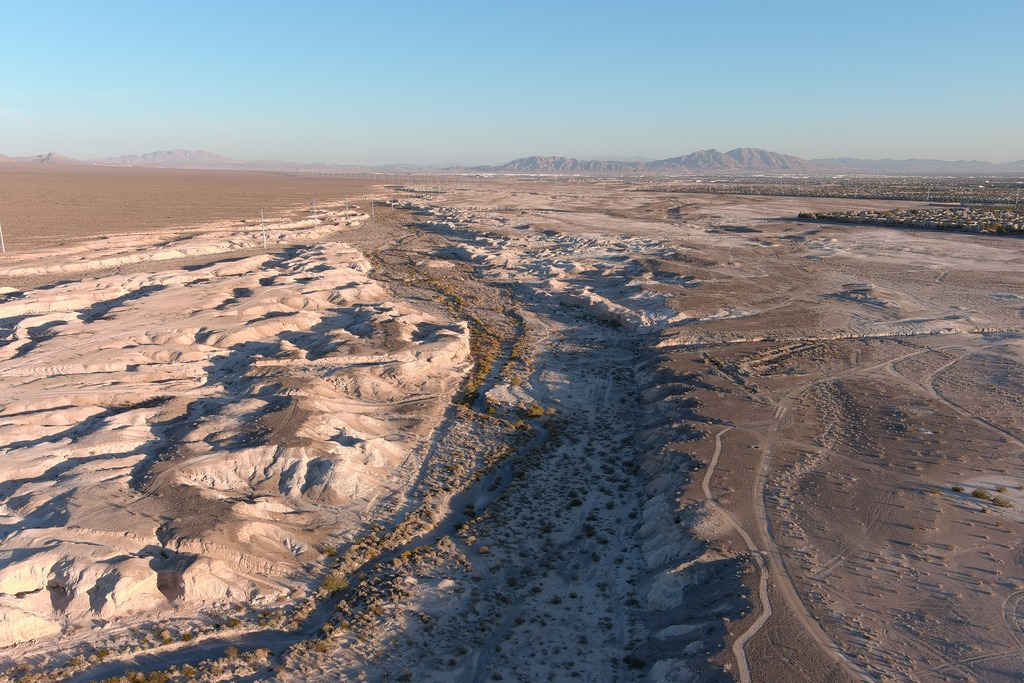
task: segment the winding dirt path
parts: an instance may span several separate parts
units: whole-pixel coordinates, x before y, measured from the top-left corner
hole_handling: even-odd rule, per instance
[[[772,585],[781,595],[806,634],[827,653],[855,680],[872,680],[845,655],[825,632],[819,622],[813,617],[797,591],[785,565],[781,551],[774,538],[766,507],[766,492],[780,426],[792,406],[809,390],[817,384],[853,374],[863,374],[924,352],[914,351],[868,366],[857,366],[844,371],[835,376],[824,377],[798,386],[776,402],[775,414],[769,423],[760,465],[750,493],[755,528],[754,533],[760,544],[749,534],[742,530],[734,518],[712,501],[709,482],[722,450],[722,437],[733,427],[727,427],[716,434],[716,448],[702,485],[705,497],[721,511],[743,539],[758,565],[761,574],[760,593],[763,613],[749,629],[738,637],[733,646],[733,653],[737,660],[741,682],[752,680],[745,652],[745,644],[759,632],[772,613],[768,595],[768,577],[772,575]],[[745,428],[764,427],[764,423],[741,425]],[[824,565],[835,566],[843,559],[841,555],[836,561]]]
[[[745,650],[745,644],[761,630],[773,613],[769,597],[768,584],[769,568],[766,563],[762,552],[748,534],[728,511],[718,505],[711,493],[709,483],[714,474],[722,449],[722,437],[734,427],[727,426],[715,435],[715,450],[702,482],[702,489],[708,506],[723,516],[738,535],[740,535],[758,566],[760,574],[758,594],[761,607],[761,613],[752,625],[733,642],[732,651],[737,664],[740,683],[749,683],[753,680]]]
[[[773,584],[788,605],[792,614],[808,636],[825,652],[839,663],[853,680],[871,680],[844,655],[824,631],[819,622],[813,617],[800,597],[787,570],[780,550],[773,536],[765,504],[767,482],[772,463],[779,425],[788,412],[788,406],[814,384],[812,383],[791,393],[780,401],[769,429],[760,467],[754,482],[751,498],[754,505],[754,519],[757,526],[755,532],[762,540],[774,578]]]

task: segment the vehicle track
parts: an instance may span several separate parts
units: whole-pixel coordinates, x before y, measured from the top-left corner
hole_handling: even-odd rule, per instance
[[[769,569],[760,550],[750,536],[727,510],[719,506],[711,492],[709,483],[714,474],[722,449],[722,437],[734,427],[727,426],[715,434],[715,450],[702,481],[702,489],[708,505],[725,518],[733,529],[743,540],[759,569],[759,585],[758,592],[761,609],[761,613],[752,625],[733,642],[732,652],[737,664],[739,678],[742,683],[749,683],[753,680],[745,649],[746,643],[762,629],[773,614],[770,601],[768,587],[768,577]]]
[[[927,379],[922,382],[922,387],[937,400],[941,402],[962,417],[995,432],[1011,441],[1017,446],[1024,449],[1024,441],[1011,432],[1006,430],[986,419],[967,410],[945,397],[935,386],[935,378],[938,373],[947,369],[953,365],[975,354],[966,354],[946,364],[931,374]]]
[[[853,367],[831,376],[808,382],[795,388],[775,403],[776,409],[768,428],[759,468],[752,487],[753,517],[756,524],[755,534],[760,538],[773,578],[773,585],[782,595],[794,616],[810,638],[834,659],[854,680],[871,680],[869,676],[845,655],[825,632],[820,624],[811,614],[796,589],[785,565],[781,551],[775,539],[767,513],[768,481],[778,437],[779,426],[786,416],[790,407],[815,385],[853,374],[869,372],[924,352],[923,350],[915,350],[891,359],[861,367]],[[743,427],[749,428],[758,426],[752,423]],[[840,561],[834,559],[829,561],[834,565]]]
[[[1003,618],[1010,630],[1012,637],[1024,649],[1024,638],[1021,637],[1024,632],[1024,618],[1020,615],[1021,605],[1024,600],[1024,589],[1010,594],[1003,602],[1002,609]]]
[[[763,540],[775,580],[774,585],[786,601],[794,617],[804,629],[808,636],[836,661],[853,679],[870,680],[868,676],[845,655],[824,631],[820,623],[812,616],[796,590],[786,568],[781,552],[772,532],[766,509],[767,482],[772,462],[779,425],[789,411],[785,403],[792,403],[814,383],[809,383],[786,396],[778,405],[773,422],[769,428],[766,443],[762,449],[762,461],[753,485],[754,519],[757,524],[756,532]]]

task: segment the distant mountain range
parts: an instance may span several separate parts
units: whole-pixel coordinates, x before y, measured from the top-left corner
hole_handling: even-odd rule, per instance
[[[839,158],[809,160],[757,148],[737,148],[724,153],[714,149],[697,151],[686,155],[659,160],[625,159],[584,160],[557,156],[529,156],[498,165],[466,167],[462,166],[432,167],[408,165],[396,165],[375,167],[327,164],[311,164],[273,160],[241,161],[200,150],[167,150],[135,155],[80,161],[52,153],[29,157],[10,157],[0,154],[0,162],[47,164],[81,164],[107,166],[188,169],[326,171],[343,172],[358,171],[395,172],[436,171],[490,173],[619,175],[626,174],[810,174],[833,173],[910,174],[967,174],[1024,173],[1024,160],[1006,163],[912,159],[907,160]]]
[[[271,171],[275,170],[312,171],[326,170],[331,171],[369,171],[370,167],[353,165],[319,164],[273,160],[242,161],[201,150],[189,150],[175,149],[151,152],[139,155],[131,155],[83,160],[79,160],[53,153],[49,153],[30,157],[13,157],[0,154],[0,162],[54,165],[90,165],[97,166],[184,169]],[[412,166],[373,167],[377,171],[396,170],[416,170],[424,167]]]
[[[725,153],[714,150],[702,150],[683,156],[651,161],[591,161],[560,157],[547,157],[533,156],[515,160],[499,166],[476,166],[468,170],[481,172],[558,174],[563,173],[607,174],[638,173],[740,173],[814,173],[823,171],[816,164],[796,157],[754,148],[738,148]]]
[[[842,158],[806,160],[798,157],[756,148],[738,148],[724,153],[714,149],[702,150],[683,156],[651,161],[596,161],[559,157],[530,156],[496,166],[479,166],[468,169],[480,172],[554,174],[578,173],[583,174],[673,173],[714,174],[810,174],[833,173],[914,174],[1024,173],[1024,160],[999,164],[975,161],[953,161],[914,159],[903,160],[885,159],[877,160]]]
[[[132,155],[93,160],[89,163],[112,166],[150,167],[161,168],[213,168],[218,169],[242,167],[251,162],[242,162],[202,150],[195,151],[176,149],[151,152],[140,155]]]
[[[60,165],[68,164],[69,165],[87,163],[81,161],[59,155],[53,152],[49,153],[30,157],[12,157],[0,154],[0,162],[27,163],[41,164]]]

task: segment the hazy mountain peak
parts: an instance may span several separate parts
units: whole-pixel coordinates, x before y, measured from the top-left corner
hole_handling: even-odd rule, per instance
[[[151,152],[139,155],[127,155],[113,158],[97,159],[93,163],[118,166],[138,166],[172,168],[230,168],[237,167],[244,163],[219,155],[202,150],[171,149]]]
[[[4,156],[3,160],[15,162],[41,164],[54,165],[77,164],[81,164],[81,161],[57,154],[53,152],[27,157],[8,157]]]

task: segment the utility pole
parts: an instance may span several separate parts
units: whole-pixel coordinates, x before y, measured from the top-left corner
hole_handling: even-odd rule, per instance
[[[261,224],[263,243],[263,248],[266,249],[267,247],[267,239],[263,209],[261,209]]]
[[[6,253],[6,250],[3,238],[2,228],[2,224],[0,224],[0,252]]]

